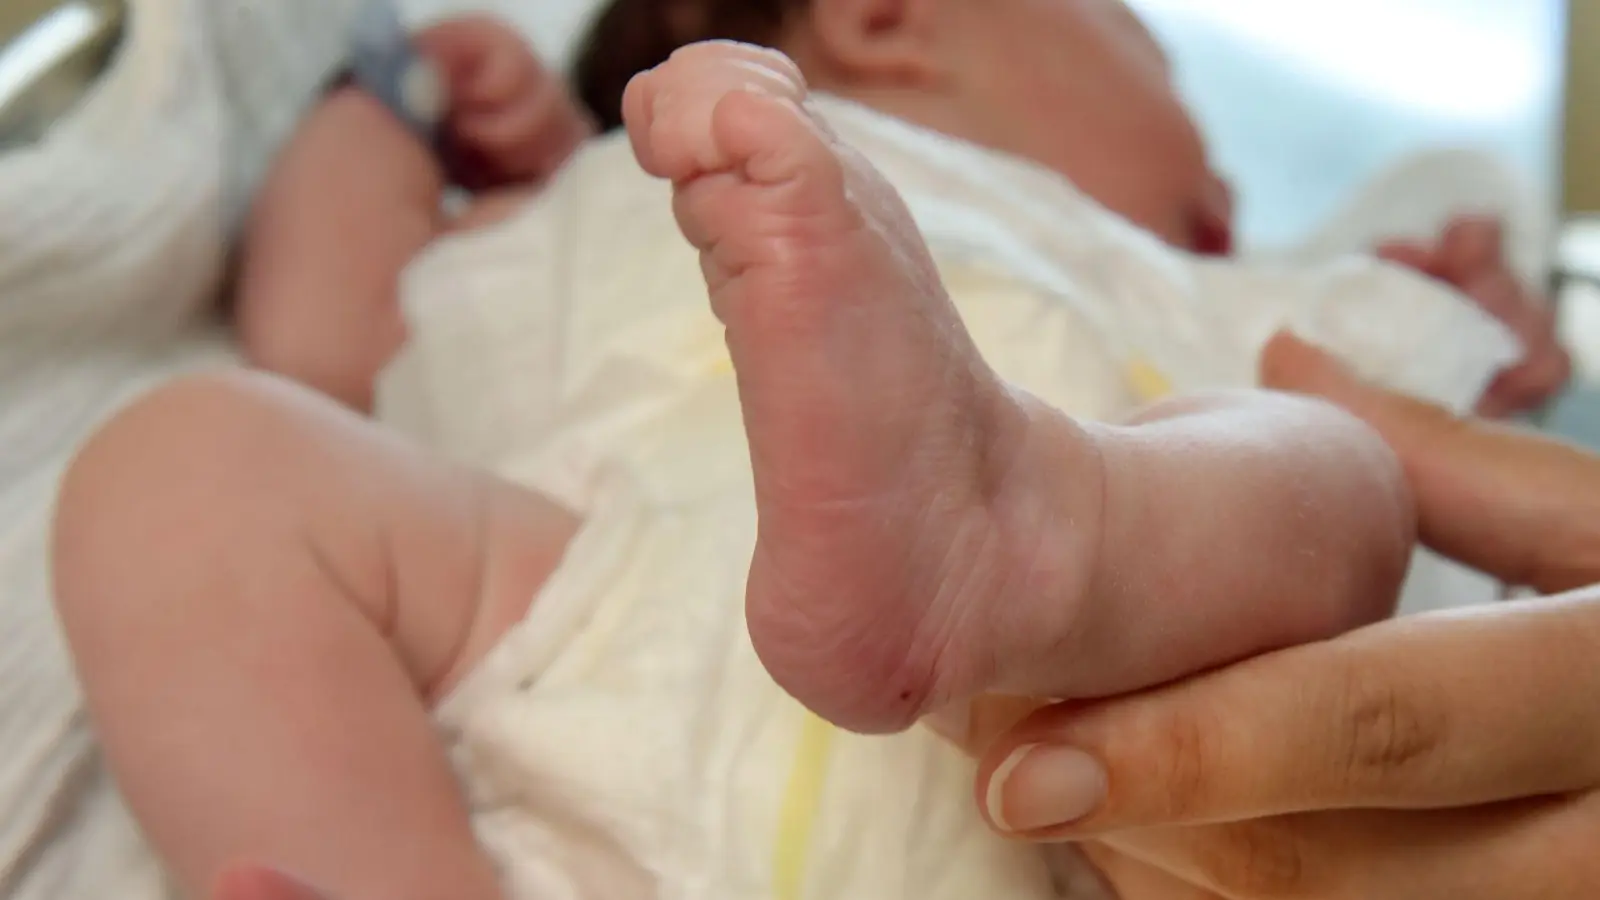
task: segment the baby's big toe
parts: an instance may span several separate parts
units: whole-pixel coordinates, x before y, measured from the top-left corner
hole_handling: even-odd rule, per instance
[[[729,146],[717,127],[720,106],[733,95],[746,95],[760,107],[775,103],[789,114],[794,124],[805,125],[798,106],[806,96],[806,84],[797,66],[781,53],[747,45],[728,42],[704,42],[679,49],[666,63],[633,79],[624,97],[624,117],[632,144],[642,167],[652,175],[681,183],[705,174],[731,169],[743,163],[741,148]]]

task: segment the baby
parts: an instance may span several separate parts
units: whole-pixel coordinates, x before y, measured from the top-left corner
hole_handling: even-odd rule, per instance
[[[858,791],[781,788],[806,720],[789,715],[783,693],[849,731],[885,735],[988,696],[1075,698],[1127,692],[1274,648],[1331,635],[1388,615],[1412,545],[1414,521],[1397,465],[1379,439],[1353,419],[1318,403],[1249,392],[1165,401],[1116,426],[1075,420],[1000,377],[976,349],[897,193],[809,109],[806,82],[789,58],[744,44],[689,46],[627,88],[622,114],[640,166],[671,184],[677,222],[698,256],[737,377],[698,380],[647,413],[586,431],[580,446],[607,459],[582,510],[541,489],[543,473],[482,473],[435,459],[320,396],[268,375],[224,375],[178,382],[127,410],[84,449],[63,489],[56,545],[59,604],[110,764],[145,831],[185,892],[198,896],[228,863],[247,859],[279,866],[345,900],[441,897],[1052,896],[1022,852],[986,835],[959,786],[971,775],[922,735],[838,743],[826,771]],[[1088,107],[1128,141],[1104,166],[1104,197],[1175,241],[1201,244],[1227,215],[1198,145],[1147,130],[1188,128],[1147,39],[1118,3],[820,3],[813,18],[787,20],[786,46],[830,88],[851,82],[882,108],[986,130],[995,145],[1048,160],[1069,150],[1004,123],[1088,89],[1049,60],[1096,52],[1132,99]],[[256,217],[240,315],[246,344],[258,360],[360,407],[370,402],[372,376],[405,339],[395,286],[409,258],[454,226],[435,214],[446,174],[420,142],[359,89],[340,89],[313,114],[277,169]],[[495,26],[474,19],[442,26],[422,38],[448,75],[452,136],[473,149],[482,184],[538,181],[582,128],[522,156],[563,99]],[[989,824],[1012,834],[1040,829],[1025,792],[998,791],[981,803]],[[1088,768],[1068,791],[1087,809],[1115,787]],[[1122,178],[1113,162],[1160,151],[1150,178]],[[993,59],[1026,51],[1035,65],[995,68]],[[476,207],[467,223],[493,219],[501,210]]]

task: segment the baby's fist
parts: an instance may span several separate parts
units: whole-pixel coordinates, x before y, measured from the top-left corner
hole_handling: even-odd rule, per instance
[[[593,131],[590,121],[580,110],[563,79],[545,68],[525,40],[512,26],[491,16],[472,16],[448,20],[424,30],[415,38],[420,53],[437,67],[449,97],[444,137],[451,175],[466,188],[477,190],[513,184],[538,184],[554,174]]]
[[[1465,215],[1453,218],[1436,242],[1395,241],[1380,247],[1379,256],[1450,285],[1513,332],[1523,345],[1524,359],[1498,374],[1476,411],[1487,418],[1500,418],[1541,408],[1563,389],[1571,375],[1571,358],[1559,342],[1554,311],[1545,300],[1525,288],[1505,257],[1503,227],[1499,221],[1487,216]]]

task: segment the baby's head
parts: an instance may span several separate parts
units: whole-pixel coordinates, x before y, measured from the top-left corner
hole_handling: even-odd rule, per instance
[[[1174,244],[1205,252],[1227,252],[1230,209],[1227,189],[1210,169],[1200,133],[1174,90],[1168,60],[1148,30],[1121,0],[614,0],[591,32],[575,70],[579,93],[606,125],[618,124],[622,91],[633,74],[661,63],[675,48],[704,39],[733,39],[774,47],[792,56],[815,87],[960,138],[1025,157],[1063,173],[1095,200]]]

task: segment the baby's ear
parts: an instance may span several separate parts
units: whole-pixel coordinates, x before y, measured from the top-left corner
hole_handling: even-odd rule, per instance
[[[929,82],[942,76],[944,63],[939,51],[943,37],[941,14],[946,4],[943,0],[811,0],[810,25],[818,48],[834,68],[852,77],[870,81]]]

